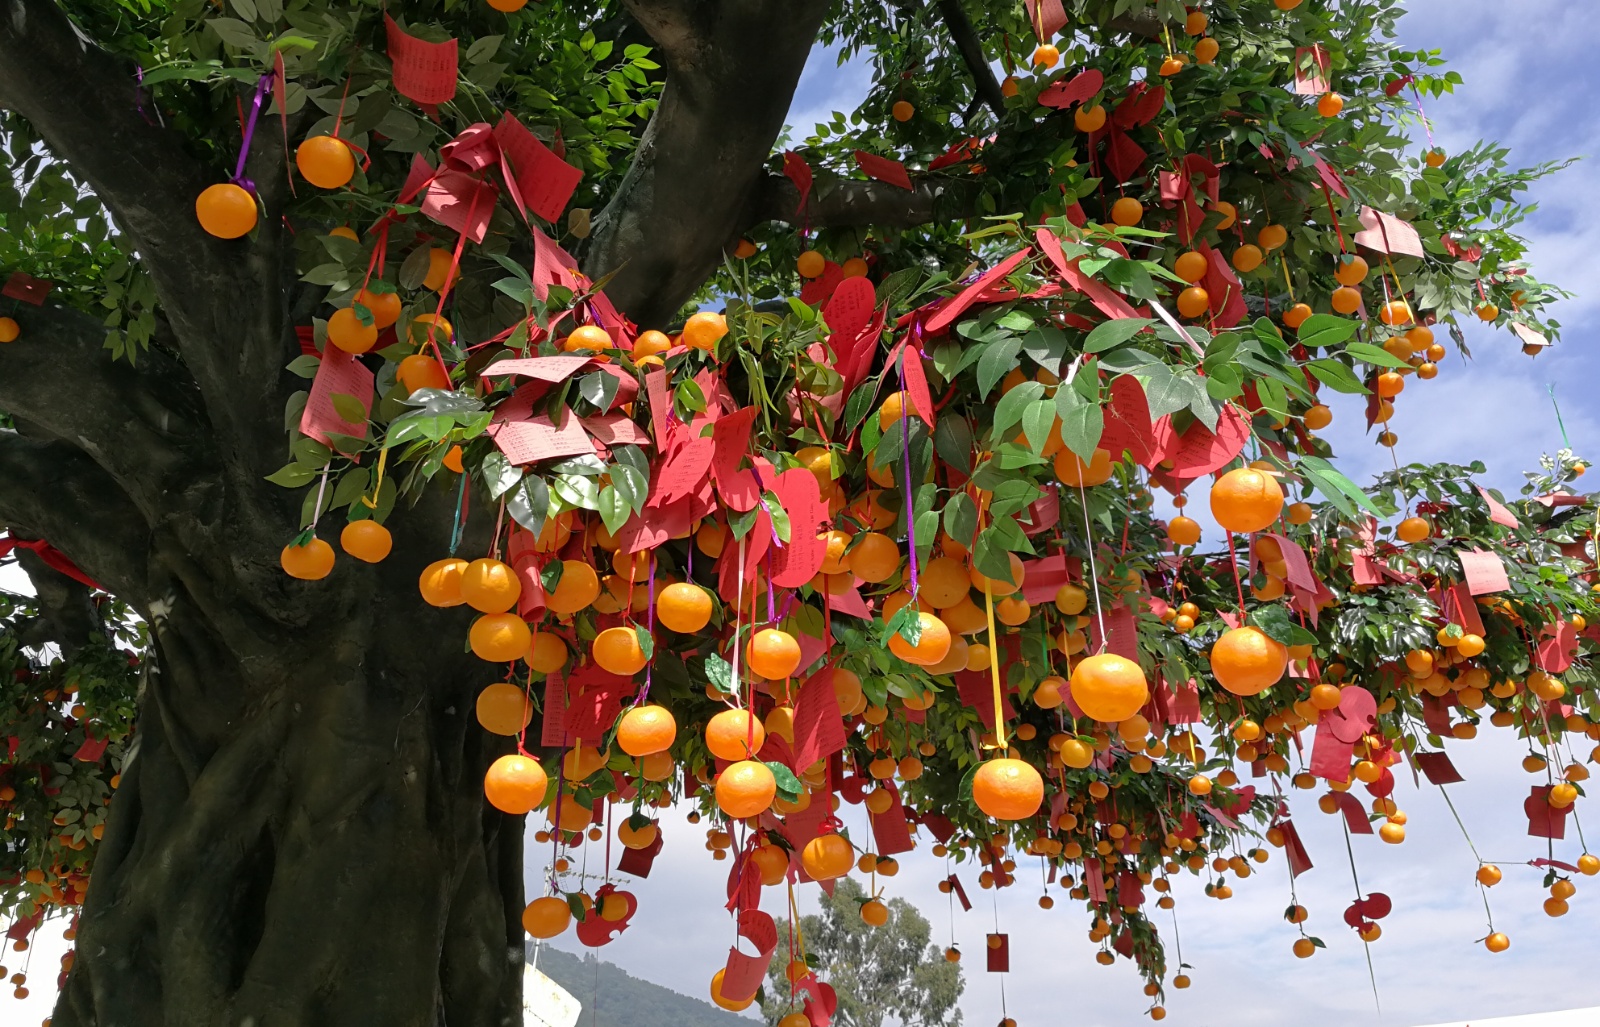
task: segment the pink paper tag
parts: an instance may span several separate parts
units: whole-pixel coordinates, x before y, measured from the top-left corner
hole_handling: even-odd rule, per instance
[[[855,156],[858,165],[868,177],[911,191],[913,186],[903,162],[862,151],[857,149]]]
[[[1473,549],[1457,552],[1470,593],[1474,596],[1509,590],[1510,585],[1501,557],[1491,552]]]
[[[1031,253],[1031,248],[1024,247],[987,271],[975,282],[952,299],[945,301],[927,323],[928,333],[937,334],[950,325],[994,283],[1002,280],[1020,265]]]
[[[578,419],[568,408],[561,411],[561,422],[558,427],[545,415],[519,421],[499,421],[491,424],[486,432],[505,456],[514,464],[522,465],[548,459],[593,454],[594,444]]]
[[[500,360],[486,367],[481,373],[481,377],[498,377],[510,375],[525,377],[551,384],[559,384],[590,365],[593,361],[593,357],[581,356],[548,356]]]
[[[836,355],[842,359],[844,354],[840,352],[843,343],[854,341],[866,327],[872,316],[875,305],[875,288],[867,277],[855,277],[841,280],[822,309],[822,316],[833,333],[830,339]]]
[[[449,101],[455,96],[458,71],[458,46],[455,38],[443,43],[431,43],[408,34],[386,13],[385,18],[389,56],[393,64],[393,83],[398,92],[420,104],[435,105]]]
[[[1319,44],[1309,47],[1297,47],[1295,54],[1295,92],[1300,95],[1319,95],[1329,92],[1328,74],[1329,70],[1329,52]]]
[[[781,474],[770,484],[790,522],[790,539],[784,546],[773,553],[769,570],[773,584],[785,588],[797,588],[807,583],[819,570],[826,556],[827,542],[818,536],[827,529],[829,518],[826,504],[822,501],[816,477],[807,468],[791,468]]]
[[[799,154],[793,151],[786,151],[783,155],[783,173],[796,185],[800,198],[795,214],[799,215],[805,208],[813,183],[813,174],[808,164]]]
[[[486,236],[499,191],[492,183],[486,182],[469,173],[455,170],[445,170],[438,174],[423,193],[421,211],[425,216],[446,227],[461,233],[474,242],[481,244]]]
[[[1357,244],[1382,253],[1413,256],[1422,258],[1426,256],[1418,233],[1411,225],[1391,215],[1363,206],[1359,216],[1363,229],[1353,237]]]
[[[374,374],[353,355],[329,344],[320,361],[300,424],[301,433],[333,448],[330,433],[364,439],[367,431],[366,418],[358,423],[345,420],[335,407],[332,398],[336,394],[353,397],[361,406],[366,416],[370,416],[375,378]]]
[[[1485,488],[1479,486],[1478,491],[1489,508],[1491,521],[1513,529],[1521,527],[1519,520]]]

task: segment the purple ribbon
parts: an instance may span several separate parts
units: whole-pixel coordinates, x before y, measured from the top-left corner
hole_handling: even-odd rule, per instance
[[[915,514],[909,458],[909,430],[912,413],[910,398],[906,388],[905,361],[911,351],[909,338],[902,346],[898,363],[899,383],[902,400],[901,424],[905,488],[905,507],[910,555],[909,564],[912,602],[915,602],[919,589],[915,530],[914,526]],[[920,323],[917,327],[917,333],[920,337]]]
[[[257,85],[245,129],[235,170],[229,180],[254,194],[255,190],[254,183],[244,175],[254,133],[267,91],[271,88],[274,76],[270,73],[262,76]]]

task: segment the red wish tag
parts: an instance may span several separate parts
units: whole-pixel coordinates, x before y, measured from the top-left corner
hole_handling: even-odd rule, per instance
[[[1320,45],[1296,48],[1295,59],[1295,93],[1302,95],[1318,95],[1326,93],[1330,90],[1328,78],[1330,64],[1328,51]]]
[[[36,278],[23,272],[13,272],[0,290],[0,295],[38,306],[42,305],[53,286],[51,282]]]
[[[1357,244],[1382,253],[1413,256],[1424,259],[1426,255],[1418,233],[1411,225],[1391,215],[1363,206],[1358,217],[1364,229],[1353,237]]]
[[[375,376],[367,367],[352,354],[330,345],[320,361],[300,424],[300,432],[334,449],[331,434],[363,439],[367,431],[366,417],[370,416]],[[335,395],[350,396],[359,404],[365,414],[361,422],[346,421],[332,402]]]
[[[474,242],[481,244],[485,238],[499,192],[498,187],[469,173],[455,170],[440,171],[422,195],[421,212],[428,218],[466,236]]]
[[[1457,551],[1469,591],[1474,596],[1509,590],[1510,585],[1501,557],[1491,552],[1473,549]]]
[[[1104,82],[1103,74],[1097,70],[1089,69],[1080,72],[1069,80],[1058,81],[1039,93],[1039,104],[1056,108],[1063,108],[1086,101],[1100,91]]]
[[[901,162],[863,151],[857,150],[855,155],[858,166],[871,178],[912,191],[913,186],[905,167]]]
[[[389,56],[393,64],[393,83],[398,92],[422,105],[435,105],[452,100],[456,92],[458,69],[458,46],[455,38],[443,43],[431,43],[406,33],[389,15],[385,14]]]
[[[563,161],[508,112],[495,127],[494,136],[513,168],[515,188],[523,205],[547,222],[553,223],[558,221],[582,177],[581,170]]]
[[[799,215],[805,208],[813,183],[813,174],[808,164],[799,154],[793,151],[786,151],[783,155],[783,174],[794,183],[799,193],[800,198],[795,214]]]

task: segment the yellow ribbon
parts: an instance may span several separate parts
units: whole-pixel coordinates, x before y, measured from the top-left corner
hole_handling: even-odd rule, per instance
[[[993,695],[996,729],[996,735],[1000,748],[1007,749],[1008,742],[1003,713],[1003,700],[997,655],[994,607],[990,581],[985,575],[985,590],[989,659],[993,688]]]
[[[386,444],[381,451],[377,465],[377,474],[371,493],[373,498],[369,500],[364,494],[361,498],[361,502],[369,509],[375,510],[377,505],[377,498],[384,476],[389,449]]]

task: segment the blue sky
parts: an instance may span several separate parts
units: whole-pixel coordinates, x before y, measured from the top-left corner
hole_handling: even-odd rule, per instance
[[[1182,1027],[1276,1027],[1292,1017],[1298,1027],[1343,1027],[1353,1019],[1398,1027],[1600,1004],[1600,979],[1579,971],[1571,955],[1600,928],[1600,912],[1585,878],[1565,919],[1545,917],[1538,872],[1511,864],[1544,854],[1526,835],[1521,803],[1533,781],[1517,765],[1524,751],[1505,732],[1492,731],[1449,749],[1467,781],[1451,787],[1451,796],[1480,852],[1504,866],[1507,879],[1490,892],[1495,927],[1512,937],[1511,951],[1493,956],[1475,942],[1487,933],[1483,905],[1471,879],[1477,863],[1437,789],[1401,783],[1396,799],[1410,816],[1407,842],[1397,847],[1358,837],[1353,848],[1362,885],[1396,900],[1370,955],[1382,1012],[1376,1012],[1364,947],[1340,919],[1354,892],[1342,832],[1314,807],[1314,792],[1291,795],[1295,818],[1316,867],[1298,880],[1298,900],[1312,911],[1309,926],[1330,948],[1303,962],[1291,956],[1294,932],[1280,917],[1290,898],[1287,870],[1277,858],[1222,903],[1204,897],[1196,880],[1178,886],[1178,924],[1194,987],[1169,994],[1167,1023]],[[1487,483],[1516,493],[1523,470],[1562,444],[1546,388],[1554,382],[1573,447],[1591,457],[1600,412],[1588,385],[1600,375],[1600,362],[1590,345],[1599,296],[1600,220],[1590,216],[1600,188],[1600,165],[1588,159],[1531,190],[1540,208],[1525,227],[1540,274],[1577,295],[1554,314],[1566,327],[1563,343],[1530,360],[1510,334],[1474,324],[1466,327],[1472,362],[1451,353],[1432,382],[1411,382],[1397,410],[1401,461],[1483,459]],[[1588,99],[1589,68],[1600,39],[1592,5],[1564,0],[1412,0],[1401,28],[1405,46],[1440,49],[1467,81],[1455,94],[1426,104],[1438,143],[1455,153],[1483,137],[1505,142],[1520,165],[1593,152],[1600,137],[1600,110]],[[1007,1009],[1022,1027],[1060,1022],[1067,1001],[1080,1027],[1115,1027],[1147,1021],[1137,978],[1125,961],[1109,968],[1095,965],[1084,912],[1064,900],[1048,913],[1036,908],[1037,891],[1018,886],[993,903],[966,872],[976,908],[954,918],[956,936],[970,956],[963,1008],[968,1027],[986,1027],[1001,1019],[999,976],[981,973],[982,936],[996,920],[1012,935],[1013,972],[1006,976]],[[651,880],[637,887],[643,903],[632,929],[601,953],[636,975],[699,996],[733,940],[732,924],[720,908],[728,863],[708,862],[703,828],[669,820],[666,849]],[[836,68],[831,54],[817,52],[808,68],[789,119],[797,137],[812,123],[855,108],[870,79],[860,63]],[[942,869],[930,855],[911,854],[885,890],[920,905],[942,944],[953,926],[945,899],[934,887]],[[1348,471],[1360,480],[1389,466],[1389,457],[1363,434],[1359,402],[1344,402],[1328,434]],[[858,808],[846,807],[846,822],[865,827]],[[1580,851],[1574,840],[1557,849],[1571,859]]]

